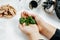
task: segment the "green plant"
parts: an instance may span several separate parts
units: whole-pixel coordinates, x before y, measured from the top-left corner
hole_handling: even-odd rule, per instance
[[[36,24],[36,23],[35,19],[31,16],[26,17],[28,18],[23,18],[23,17],[19,19],[20,24],[26,23],[25,24],[27,25],[32,24]]]

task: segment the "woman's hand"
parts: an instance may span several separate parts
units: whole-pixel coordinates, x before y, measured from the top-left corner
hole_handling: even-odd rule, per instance
[[[25,23],[22,24],[20,24],[20,26],[19,26],[22,31],[28,34],[33,34],[33,33],[36,33],[39,32],[39,30],[37,24],[30,24],[27,26],[25,25]],[[21,17],[27,18],[26,17],[30,16],[28,13],[29,13],[24,11],[21,14]],[[31,15],[31,16],[33,16]]]
[[[32,24],[34,25],[30,24],[31,25],[27,26],[24,24],[22,25],[21,23],[19,26],[21,30],[22,31],[27,34],[31,35],[37,33],[39,33],[39,30],[36,24]]]
[[[57,29],[53,26],[45,22],[42,18],[35,14],[26,12],[25,10],[23,13],[22,11],[21,17],[25,17],[30,16],[34,17],[35,21],[36,19],[37,24],[33,25],[29,25],[28,27],[26,26],[20,25],[20,29],[24,32],[26,32],[26,33],[34,35],[34,38],[36,34],[36,36],[40,35],[39,34],[39,30],[41,33],[42,34],[48,38],[49,39],[53,36],[56,30]],[[39,28],[39,29],[38,30],[38,28]],[[38,34],[39,35],[37,35],[37,34]],[[34,34],[34,33],[35,33],[35,34]]]
[[[37,40],[42,38],[42,37],[39,32],[39,29],[37,24],[31,24],[27,26],[26,27],[25,23],[21,24],[19,24],[19,29],[20,27],[21,31],[29,35],[31,39],[32,40]],[[36,15],[29,15],[28,12],[24,12],[26,11],[22,12],[21,17],[33,16],[34,17]]]
[[[21,14],[21,17],[27,18],[25,17],[31,16],[35,19],[38,27],[40,31],[42,31],[42,27],[45,23],[44,20],[41,19],[37,14],[29,13],[25,11],[24,10]]]

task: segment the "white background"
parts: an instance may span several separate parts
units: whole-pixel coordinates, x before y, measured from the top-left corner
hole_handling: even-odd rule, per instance
[[[55,14],[51,15],[48,14],[43,11],[42,7],[39,6],[38,8],[34,9],[33,10],[29,9],[29,2],[32,0],[0,0],[0,7],[2,5],[9,4],[13,6],[16,10],[17,11],[16,16],[12,17],[14,18],[8,19],[4,18],[0,18],[0,40],[28,40],[26,35],[21,32],[18,27],[20,15],[21,14],[20,11],[23,10],[28,10],[29,12],[33,12],[39,14],[41,18],[47,22],[48,23],[55,26],[55,27],[60,28],[60,22],[58,18],[57,18]],[[45,37],[43,38],[46,40],[47,40]],[[44,1],[45,0],[43,0],[43,1]]]

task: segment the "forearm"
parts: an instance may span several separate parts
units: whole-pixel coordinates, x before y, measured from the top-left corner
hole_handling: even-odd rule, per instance
[[[47,37],[49,39],[55,34],[56,30],[56,28],[51,25],[47,23],[45,23],[42,29],[41,33]]]
[[[29,37],[31,38],[28,39],[33,40],[39,40],[43,39],[41,35],[39,34],[41,33],[33,33],[35,34],[31,34]]]

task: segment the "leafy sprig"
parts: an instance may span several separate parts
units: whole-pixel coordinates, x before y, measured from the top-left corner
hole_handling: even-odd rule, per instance
[[[32,24],[36,24],[36,23],[35,19],[31,16],[26,17],[28,18],[23,18],[23,17],[19,19],[20,24],[26,23],[25,24],[27,25]]]

